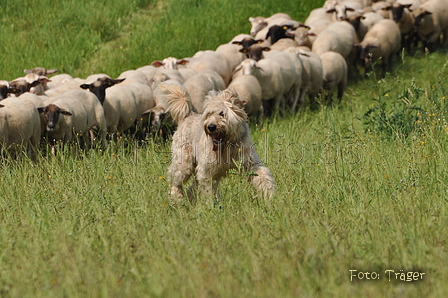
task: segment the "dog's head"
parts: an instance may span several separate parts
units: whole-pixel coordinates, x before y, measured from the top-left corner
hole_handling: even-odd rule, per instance
[[[205,133],[212,139],[213,145],[213,151],[218,151],[219,148],[225,146],[226,143],[235,143],[242,139],[242,138],[247,131],[247,115],[243,109],[243,105],[237,93],[232,89],[227,89],[221,92],[211,91],[204,100],[203,106],[204,110],[202,116]]]

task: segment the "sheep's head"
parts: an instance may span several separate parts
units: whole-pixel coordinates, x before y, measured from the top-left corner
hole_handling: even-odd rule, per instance
[[[432,15],[433,14],[425,9],[426,8],[419,7],[413,11],[412,12],[412,13],[414,17],[414,27],[416,27],[416,28],[420,26],[422,22],[424,22],[425,17]]]
[[[36,74],[40,76],[46,76],[50,74],[53,74],[59,71],[58,69],[48,69],[48,70],[42,67],[36,67],[31,70],[25,69],[24,68],[24,73],[28,74],[32,73]]]
[[[102,104],[103,104],[105,99],[106,93],[106,89],[113,86],[114,85],[122,82],[126,79],[125,78],[121,79],[112,79],[106,77],[100,78],[99,78],[94,82],[90,84],[83,84],[79,86],[83,89],[86,89],[95,94],[101,103]]]
[[[22,94],[26,92],[30,92],[32,88],[33,88],[41,84],[42,83],[38,80],[34,81],[30,83],[24,78],[19,78],[12,81],[9,83],[9,87],[6,92],[12,94],[16,94],[14,95],[19,96]]]
[[[238,51],[245,54],[247,58],[252,59],[253,59],[256,61],[258,61],[264,58],[263,53],[265,51],[270,51],[270,48],[268,47],[263,47],[257,44],[255,44],[249,47],[250,48],[244,49],[244,48]]]
[[[72,114],[64,109],[62,109],[57,106],[53,104],[50,104],[45,107],[41,108],[38,108],[38,112],[44,114],[44,118],[46,123],[46,129],[49,133],[55,130],[59,120],[59,117],[62,113],[62,115],[71,116]]]

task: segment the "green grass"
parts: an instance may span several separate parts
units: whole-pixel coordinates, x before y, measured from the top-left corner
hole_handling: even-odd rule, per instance
[[[393,73],[383,78],[360,79],[350,84],[341,104],[298,115],[271,119],[260,125],[251,125],[251,132],[259,154],[275,175],[279,191],[272,201],[261,200],[242,175],[235,173],[224,180],[221,186],[222,201],[213,207],[200,200],[196,205],[174,208],[169,205],[166,172],[170,156],[170,145],[150,140],[141,146],[126,140],[107,149],[75,153],[76,149],[68,148],[56,156],[42,154],[36,164],[24,159],[13,161],[4,159],[0,165],[0,297],[359,297],[448,297],[447,218],[448,188],[448,148],[446,51],[428,55],[418,52],[397,61]],[[0,58],[3,78],[10,79],[20,76],[23,69],[38,66],[61,69],[76,76],[85,77],[91,73],[105,72],[114,75],[168,56],[186,57],[198,50],[211,49],[250,29],[247,17],[285,11],[301,21],[312,8],[321,4],[219,1],[145,2],[132,1],[86,2],[82,1],[40,2],[23,1],[23,9],[1,2],[4,54]],[[416,282],[388,281],[385,270],[425,272],[423,280]],[[380,280],[349,281],[351,269],[380,273]],[[368,125],[364,116],[367,111],[383,104],[383,108]],[[404,120],[412,119],[412,129],[403,134],[400,130]]]

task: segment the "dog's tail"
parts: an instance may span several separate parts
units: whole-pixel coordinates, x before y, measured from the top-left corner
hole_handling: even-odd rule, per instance
[[[160,83],[158,87],[163,93],[163,100],[166,101],[168,107],[167,110],[170,114],[174,122],[177,124],[184,119],[191,113],[192,109],[191,100],[187,92],[182,86],[178,85]]]

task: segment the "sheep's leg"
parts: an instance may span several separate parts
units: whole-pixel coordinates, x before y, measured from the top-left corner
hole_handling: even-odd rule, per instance
[[[343,97],[345,86],[345,82],[341,82],[338,84],[338,88],[337,97],[339,102],[341,102],[342,97]]]

